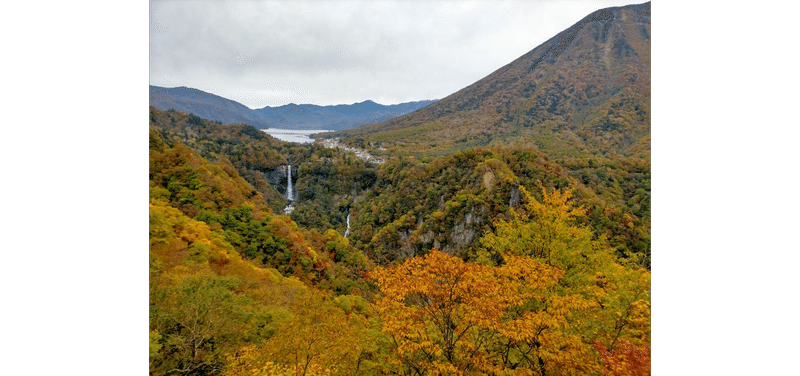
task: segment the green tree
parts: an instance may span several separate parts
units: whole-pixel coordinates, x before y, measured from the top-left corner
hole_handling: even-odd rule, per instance
[[[197,372],[211,374],[220,372],[223,365],[225,349],[235,342],[235,335],[240,332],[247,319],[246,307],[250,305],[249,299],[233,291],[241,284],[239,279],[232,277],[222,277],[206,274],[198,275],[175,275],[167,276],[180,280],[176,285],[157,290],[151,300],[154,305],[155,317],[151,317],[151,330],[155,330],[165,336],[160,358],[150,367],[165,373],[175,373],[192,374]]]

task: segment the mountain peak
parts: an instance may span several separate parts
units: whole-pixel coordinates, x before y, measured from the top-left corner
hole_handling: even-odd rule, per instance
[[[641,4],[607,8],[593,12],[532,50],[480,80],[418,111],[380,123],[348,131],[345,134],[376,142],[389,138],[384,132],[406,129],[408,137],[432,140],[427,144],[438,149],[438,154],[479,146],[506,146],[510,143],[526,144],[555,155],[586,155],[590,154],[649,155],[649,147],[642,146],[650,131],[650,2]],[[413,148],[415,144],[404,140],[381,142],[386,147]]]

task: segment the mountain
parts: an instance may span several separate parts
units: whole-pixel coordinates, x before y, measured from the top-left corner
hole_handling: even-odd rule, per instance
[[[379,123],[339,133],[346,141],[370,144],[413,153],[444,154],[479,146],[531,146],[552,155],[583,157],[590,156],[630,156],[649,159],[650,119],[650,2],[643,4],[609,8],[596,11],[519,58],[475,83],[418,111]]]
[[[149,101],[150,105],[162,110],[174,109],[180,111],[194,114],[202,118],[219,121],[226,124],[237,123],[243,123],[263,128],[270,126],[249,108],[237,102],[209,93],[197,89],[185,87],[167,88],[150,85],[149,90]]]
[[[341,130],[386,120],[417,110],[435,102],[435,100],[428,100],[391,105],[382,105],[369,100],[349,105],[322,106],[306,104],[301,105],[291,104],[278,107],[269,107],[253,110],[237,102],[196,89],[184,87],[166,88],[150,85],[150,105],[163,110],[172,109],[197,115],[202,118],[228,123],[244,123],[260,128],[317,129]]]
[[[294,129],[328,129],[333,130],[348,129],[389,119],[412,112],[435,102],[435,100],[428,100],[391,105],[383,105],[368,100],[363,102],[347,105],[324,106],[312,105],[301,105],[291,104],[278,107],[266,107],[255,110],[264,120],[276,127]]]

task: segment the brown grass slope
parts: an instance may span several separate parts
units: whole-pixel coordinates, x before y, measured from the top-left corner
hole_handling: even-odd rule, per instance
[[[650,124],[650,2],[642,4],[598,10],[521,57],[477,82],[423,109],[388,121],[338,133],[350,142],[362,141],[401,151],[443,154],[478,146],[533,146],[553,156],[630,156],[649,159],[649,148],[641,146],[649,144]]]

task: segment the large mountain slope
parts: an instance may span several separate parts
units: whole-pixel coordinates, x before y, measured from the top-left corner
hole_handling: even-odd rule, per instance
[[[419,111],[376,124],[347,131],[340,134],[398,150],[434,152],[443,154],[475,146],[504,145],[534,146],[552,155],[588,156],[593,155],[649,157],[650,111],[650,2],[642,4],[602,9],[591,14],[536,48],[477,82]]]
[[[184,87],[167,88],[150,85],[150,105],[162,110],[172,109],[197,115],[203,118],[228,123],[245,123],[259,128],[320,129],[341,130],[382,121],[414,111],[435,102],[435,100],[428,100],[391,105],[382,105],[369,100],[351,105],[322,106],[306,104],[301,105],[291,104],[278,107],[269,107],[253,110],[235,101],[196,89]]]

